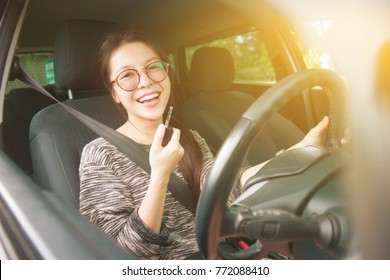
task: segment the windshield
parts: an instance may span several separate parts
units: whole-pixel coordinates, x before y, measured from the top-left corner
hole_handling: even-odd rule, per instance
[[[372,1],[356,0],[330,1],[314,0],[300,0],[298,5],[297,1],[275,0],[274,2],[290,17],[296,28],[297,32],[294,36],[298,36],[300,46],[303,52],[305,62],[308,68],[325,68],[335,70],[341,75],[355,81],[361,80],[354,78],[365,77],[365,81],[372,80],[375,57],[378,49],[390,36],[388,11],[390,10],[390,2],[386,0],[376,0]]]

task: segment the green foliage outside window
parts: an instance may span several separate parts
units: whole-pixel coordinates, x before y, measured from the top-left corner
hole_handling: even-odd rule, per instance
[[[53,53],[24,53],[20,54],[16,54],[19,59],[20,66],[32,77],[40,84],[43,85],[54,84]],[[23,88],[28,86],[18,80],[10,81],[7,85],[6,92],[8,93],[11,89],[16,88]]]

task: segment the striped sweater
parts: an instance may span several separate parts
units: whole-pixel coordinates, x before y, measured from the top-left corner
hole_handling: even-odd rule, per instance
[[[163,219],[160,233],[156,234],[142,222],[138,215],[138,209],[149,185],[150,176],[114,146],[102,138],[97,138],[85,146],[81,155],[80,172],[80,213],[100,228],[109,236],[115,240],[123,247],[133,254],[143,259],[182,259],[198,251],[195,230],[195,216],[183,206],[174,198],[169,190],[167,191],[163,213]],[[196,132],[192,131],[193,135],[200,146],[203,157],[201,183],[202,188],[213,162],[213,156],[205,141]],[[232,191],[231,199],[237,197],[241,191],[239,184]],[[183,180],[184,179],[180,171],[177,169],[173,172]]]

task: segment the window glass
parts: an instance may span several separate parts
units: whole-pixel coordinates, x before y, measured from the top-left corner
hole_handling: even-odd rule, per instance
[[[305,21],[301,23],[300,33],[296,32],[293,32],[303,57],[305,63],[307,68],[321,68],[335,70],[337,67],[337,61],[333,58],[331,54],[327,49],[327,44],[325,43],[329,38],[329,33],[333,26],[333,22],[330,20],[322,19],[320,20],[314,20],[307,22]]]
[[[174,69],[175,69],[175,59],[173,54],[171,53],[170,52],[167,56],[168,60],[169,63],[171,68]]]
[[[54,78],[53,57],[53,53],[23,53],[16,55],[19,59],[20,66],[34,79],[40,84],[43,85],[54,84],[55,82]],[[6,92],[7,94],[12,88],[18,88],[29,87],[22,82],[18,80],[14,81],[10,81],[7,85]]]
[[[252,31],[247,33],[223,38],[191,46],[186,48],[186,59],[187,67],[189,68],[191,63],[192,57],[196,50],[203,47],[222,47],[228,49],[232,55],[235,69],[235,75],[234,82],[239,83],[275,83],[276,79],[274,70],[265,44],[258,31]]]

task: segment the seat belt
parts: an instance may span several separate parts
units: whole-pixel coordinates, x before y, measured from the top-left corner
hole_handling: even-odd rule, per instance
[[[105,139],[113,145],[121,152],[132,160],[146,172],[149,174],[151,173],[151,168],[148,160],[149,156],[148,152],[139,146],[136,142],[106,125],[97,121],[94,119],[59,101],[33,79],[20,67],[17,61],[14,64],[15,75],[19,80],[32,87],[41,93],[54,100],[70,113],[74,116],[95,133]],[[194,199],[195,196],[191,188],[182,180],[178,176],[172,172],[169,180],[168,187],[174,197],[186,208],[195,215],[197,205]]]

